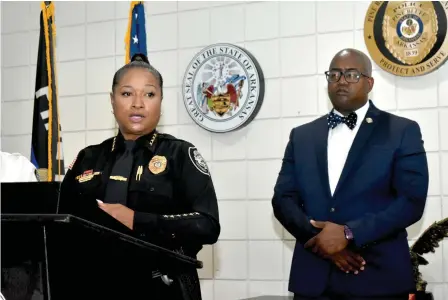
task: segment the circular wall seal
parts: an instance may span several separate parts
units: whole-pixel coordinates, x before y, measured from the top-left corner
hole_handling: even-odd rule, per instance
[[[448,40],[447,33],[448,3],[439,1],[418,1],[414,2],[396,1],[375,1],[370,4],[364,21],[364,37],[367,48],[372,58],[383,70],[396,75],[405,77],[418,76],[427,74],[442,66],[448,57]]]
[[[264,95],[264,78],[261,68],[256,60],[249,52],[242,48],[231,44],[214,44],[203,49],[192,59],[185,73],[182,85],[183,100],[190,117],[201,127],[212,132],[222,133],[232,131],[244,127],[253,120],[261,107]]]

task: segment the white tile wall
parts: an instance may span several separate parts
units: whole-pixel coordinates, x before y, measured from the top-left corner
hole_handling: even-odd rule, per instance
[[[146,6],[149,59],[163,73],[165,84],[161,130],[195,143],[210,164],[219,201],[222,233],[218,244],[204,248],[199,257],[206,264],[200,272],[204,300],[233,300],[262,295],[287,295],[287,284],[294,240],[273,217],[270,201],[284,149],[291,129],[314,119],[330,109],[323,73],[335,52],[346,47],[355,47],[366,52],[362,32],[365,13],[369,3],[365,1],[347,2],[203,2],[147,1]],[[59,100],[64,143],[65,159],[68,165],[80,149],[114,135],[116,126],[111,113],[109,95],[113,74],[124,62],[124,36],[127,24],[129,2],[73,2],[55,2],[56,9]],[[180,84],[189,61],[203,47],[216,42],[235,43],[248,49],[260,62],[265,76],[266,92],[263,105],[256,119],[246,128],[223,135],[206,132],[194,124],[186,112],[181,96]],[[416,78],[400,78],[384,72],[374,64],[375,87],[370,96],[378,107],[419,121],[422,130],[428,155],[431,179],[428,202],[423,219],[409,229],[410,242],[434,221],[448,216],[448,65],[431,74]],[[1,143],[3,151],[18,151],[29,157],[38,38],[40,2],[1,2],[2,40]],[[421,268],[437,300],[448,298],[448,263],[442,259],[448,256],[448,242],[443,242],[437,252],[427,257],[431,265]]]

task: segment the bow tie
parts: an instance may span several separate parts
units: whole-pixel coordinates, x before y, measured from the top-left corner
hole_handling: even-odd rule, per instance
[[[336,114],[332,111],[329,115],[327,119],[328,121],[328,125],[331,129],[335,128],[338,124],[343,123],[345,123],[352,131],[355,126],[356,126],[357,120],[357,116],[355,112],[350,113],[348,116],[344,117],[341,116]]]

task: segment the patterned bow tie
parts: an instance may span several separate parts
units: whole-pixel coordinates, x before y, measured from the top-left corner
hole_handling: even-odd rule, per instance
[[[338,124],[343,123],[345,123],[352,131],[355,126],[356,126],[357,120],[357,116],[355,112],[350,113],[348,116],[344,117],[341,116],[336,114],[332,111],[329,115],[327,119],[328,119],[328,125],[331,129],[335,128]]]

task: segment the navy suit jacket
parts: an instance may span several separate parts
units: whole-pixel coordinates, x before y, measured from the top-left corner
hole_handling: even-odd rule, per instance
[[[330,279],[338,291],[356,296],[377,296],[411,292],[415,289],[415,284],[408,246],[406,228],[419,220],[422,216],[426,202],[428,186],[428,173],[427,160],[419,125],[414,121],[379,110],[370,101],[370,107],[364,119],[354,140],[333,196],[330,192],[327,163],[327,149],[328,129],[326,116],[295,128],[291,131],[280,172],[275,187],[272,202],[275,217],[296,239],[290,274],[289,291],[306,296],[317,296],[323,293]],[[311,219],[349,225],[353,232],[355,242],[350,246],[366,260],[365,270],[356,275],[343,273],[332,262],[323,259],[303,247],[306,241],[319,232],[308,222]]]

